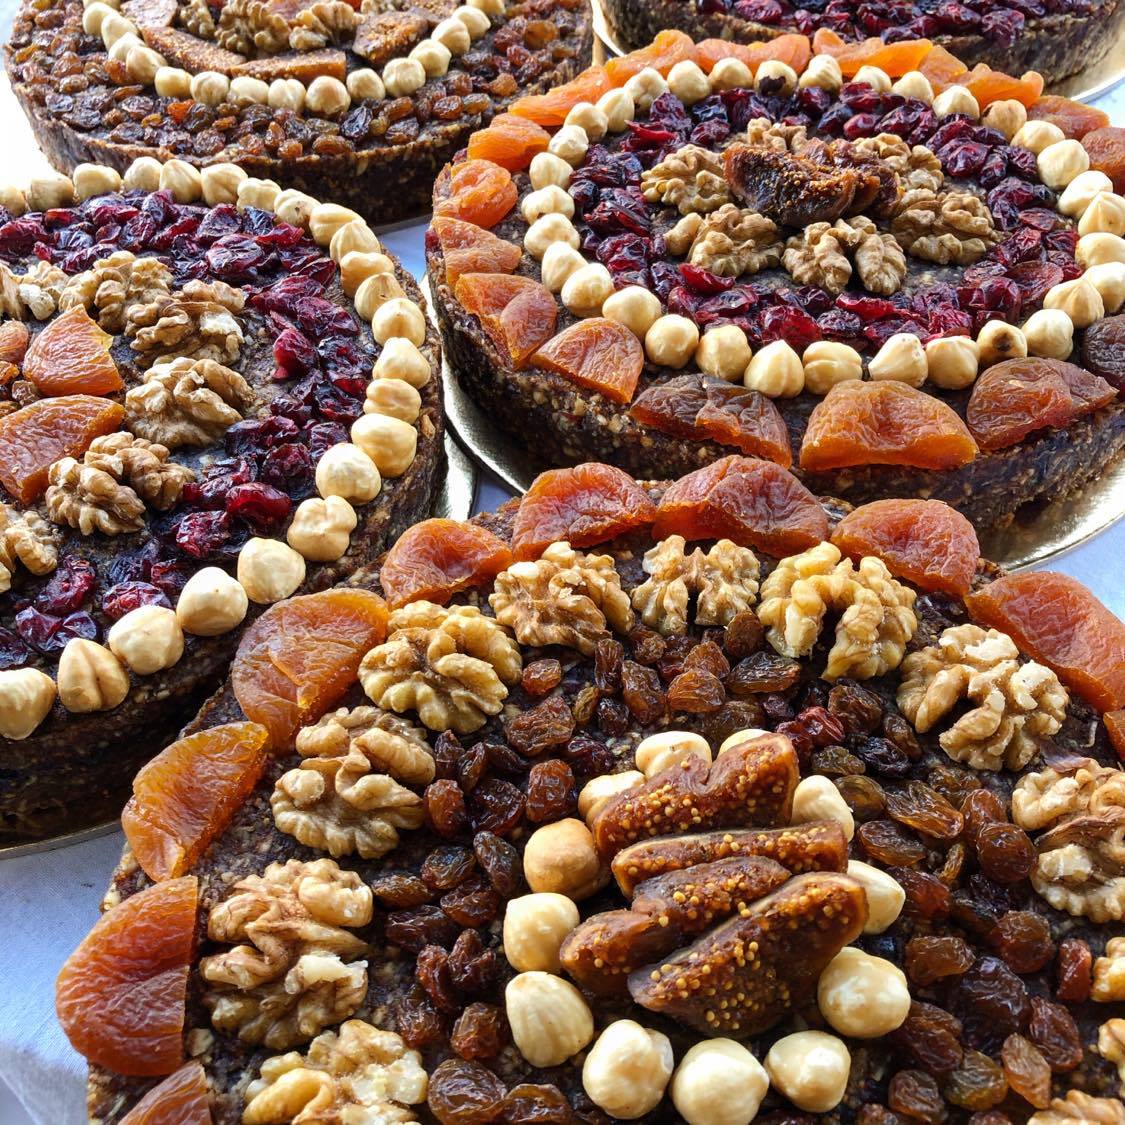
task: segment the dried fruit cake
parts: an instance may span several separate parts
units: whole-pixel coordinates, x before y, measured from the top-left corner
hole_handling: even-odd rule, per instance
[[[1040,76],[971,71],[943,84],[930,41],[899,42],[881,49],[860,69],[780,38],[747,47],[665,31],[649,45],[542,96],[513,104],[509,124],[481,130],[438,180],[427,246],[429,274],[450,367],[466,392],[544,467],[596,458],[648,478],[683,473],[735,452],[766,458],[794,471],[814,492],[860,503],[891,497],[944,499],[984,529],[1000,528],[1023,504],[1073,494],[1103,473],[1125,449],[1125,318],[1125,131],[1100,126],[1098,111],[1042,92]],[[550,134],[546,150],[514,145],[518,121],[534,122]]]
[[[168,188],[130,189],[112,169],[89,166],[67,182],[68,205],[0,216],[0,767],[0,842],[28,841],[117,817],[133,773],[169,740],[225,675],[242,629],[276,600],[330,586],[372,562],[399,532],[427,514],[443,456],[439,342],[414,281],[383,249],[365,220],[341,205],[315,202],[292,222],[265,208],[232,202],[183,203]]]
[[[891,500],[857,508],[817,498],[776,463],[737,454],[671,482],[642,482],[599,462],[544,472],[522,499],[465,523],[425,520],[398,538],[368,588],[332,589],[273,605],[243,637],[229,682],[174,745],[139,774],[124,820],[128,846],[99,920],[59,974],[57,1012],[70,1040],[91,1061],[88,1112],[101,1123],[185,1120],[200,1125],[297,1125],[310,1121],[520,1125],[638,1120],[706,1125],[945,1122],[1121,1125],[1125,1055],[1125,741],[1125,626],[1072,578],[1047,572],[1008,576],[982,559],[969,521],[938,500]]]
[[[28,0],[20,6],[5,54],[9,77],[40,146],[54,166],[67,173],[83,162],[100,162],[124,172],[133,164],[131,187],[171,187],[182,202],[195,202],[201,193],[200,170],[221,163],[204,175],[203,196],[273,208],[292,222],[313,196],[351,207],[376,224],[427,212],[434,174],[478,129],[520,95],[535,94],[574,77],[589,61],[592,40],[588,0],[418,0],[101,0]],[[138,158],[176,158],[162,172]]]

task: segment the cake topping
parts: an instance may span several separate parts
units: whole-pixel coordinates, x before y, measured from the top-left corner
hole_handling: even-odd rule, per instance
[[[999,238],[987,206],[978,196],[966,191],[938,191],[925,187],[917,187],[907,191],[899,201],[891,225],[891,233],[908,253],[916,257],[943,265],[969,265],[980,259]]]
[[[777,266],[782,258],[782,244],[778,225],[765,216],[754,211],[742,209],[732,203],[724,203],[692,228],[693,234],[687,239],[686,230],[681,233],[682,243],[678,246],[673,239],[669,247],[687,256],[692,264],[722,277],[737,277]]]
[[[641,185],[645,199],[678,208],[681,214],[708,214],[729,203],[730,195],[723,174],[723,162],[721,156],[696,145],[688,145],[676,151],[642,174]]]

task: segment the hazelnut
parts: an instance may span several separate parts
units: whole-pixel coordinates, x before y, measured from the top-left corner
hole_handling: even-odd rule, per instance
[[[510,900],[506,907],[503,923],[503,944],[505,958],[519,972],[537,971],[558,974],[560,970],[559,951],[564,940],[570,932],[578,926],[580,919],[579,911],[573,901],[561,894],[542,892],[526,895]]]
[[[341,496],[333,495],[326,498],[308,498],[297,507],[287,533],[288,544],[308,561],[319,562],[335,562],[347,552],[350,542],[350,533],[357,526],[358,518],[352,505]]]
[[[305,193],[292,189],[285,189],[279,195],[275,204],[275,213],[281,221],[293,226],[297,226],[307,229],[314,209],[319,205],[318,201]]]
[[[698,734],[687,731],[664,731],[647,737],[638,744],[635,751],[635,767],[644,773],[645,777],[650,779],[664,770],[680,764],[695,756],[710,766],[712,759],[711,748],[705,739]]]
[[[813,394],[824,395],[836,384],[845,381],[862,379],[863,369],[862,358],[854,348],[842,343],[827,341],[815,341],[807,347],[802,356],[805,389]]]
[[[184,649],[183,631],[173,609],[156,605],[143,605],[125,614],[110,628],[107,638],[108,646],[115,656],[135,674],[144,676],[173,667],[182,657]]]
[[[625,130],[628,122],[635,118],[636,112],[632,96],[626,88],[618,88],[605,92],[596,103],[596,107],[605,115],[607,131],[613,133],[619,133]]]
[[[343,114],[350,107],[351,97],[344,83],[330,75],[319,75],[308,86],[305,99],[305,107],[307,111],[319,117],[332,118]]]
[[[180,203],[192,203],[202,199],[202,179],[200,170],[182,160],[174,159],[165,163],[161,168],[160,181],[160,188],[170,190],[175,200]]]
[[[897,920],[905,901],[905,892],[899,883],[884,871],[858,860],[848,860],[847,875],[862,885],[865,893],[868,909],[868,916],[863,931],[868,934],[882,933]]]
[[[214,107],[220,105],[227,99],[230,88],[230,77],[216,71],[201,71],[192,77],[190,91],[193,99],[205,105]]]
[[[789,398],[800,394],[804,387],[804,371],[800,357],[785,340],[777,340],[766,345],[752,359],[746,370],[743,380],[744,385],[771,398]]]
[[[139,157],[132,162],[122,178],[123,186],[130,190],[139,190],[149,192],[158,190],[161,186],[160,181],[163,165],[153,157]]]
[[[574,818],[566,818],[537,828],[527,840],[523,858],[525,879],[532,891],[548,891],[563,894],[575,901],[587,898],[605,885],[609,876],[596,851],[590,831],[582,821]]]
[[[1090,267],[1084,274],[1084,279],[1094,287],[1101,296],[1106,315],[1117,314],[1125,301],[1125,263],[1109,262]]]
[[[542,260],[548,248],[555,242],[564,242],[577,250],[580,240],[579,236],[571,221],[564,213],[546,213],[532,222],[524,238],[524,249],[538,260]],[[553,189],[562,192],[561,188]],[[540,194],[535,191],[532,195]],[[551,189],[540,189],[544,191]]]
[[[999,320],[985,322],[978,334],[977,341],[980,353],[980,366],[985,368],[1006,359],[1025,357],[1028,353],[1027,343],[1022,331],[1018,327]]]
[[[305,560],[301,554],[286,544],[274,539],[255,537],[248,540],[240,550],[237,563],[237,579],[250,601],[259,604],[272,604],[291,596],[304,582],[306,574]]]
[[[1080,218],[1078,225],[1079,234],[1083,236],[1093,233],[1106,233],[1118,236],[1125,235],[1125,199],[1115,193],[1103,191],[1094,196]]]
[[[862,65],[855,74],[850,82],[867,84],[875,91],[881,93],[890,93],[892,84],[889,75],[880,68],[870,65]]]
[[[100,37],[104,22],[111,16],[118,14],[114,8],[104,2],[96,1],[85,6],[82,18],[82,29],[88,35]]]
[[[798,80],[798,84],[803,88],[812,87],[820,88],[831,94],[837,93],[843,85],[843,75],[839,64],[834,57],[826,54],[814,56]]]
[[[517,974],[505,988],[505,1007],[514,1045],[533,1067],[559,1066],[586,1046],[593,1037],[593,1018],[589,1008],[578,989],[560,977],[545,972],[534,971]]]
[[[49,713],[56,697],[56,685],[52,678],[36,668],[19,668],[0,671],[0,735],[11,740],[22,740],[31,735]]]
[[[791,824],[799,824],[822,820],[830,820],[841,824],[847,839],[852,840],[855,826],[852,812],[836,786],[829,778],[819,775],[811,775],[800,781],[794,792]]]
[[[80,201],[100,195],[120,191],[122,183],[119,173],[114,169],[103,165],[88,163],[83,163],[76,166],[72,174],[72,181],[76,200]]]
[[[317,489],[322,497],[339,496],[353,504],[365,504],[374,499],[381,491],[381,476],[375,464],[364,451],[352,443],[342,442],[330,447],[322,456],[316,467],[315,478]],[[382,385],[410,386],[404,382],[387,380]]]
[[[248,179],[247,173],[240,167],[233,163],[226,162],[208,166],[201,171],[201,188],[204,201],[210,206],[237,203],[239,188],[244,181]]]
[[[120,37],[108,51],[108,58],[118,62],[125,63],[129,53],[135,48],[145,45],[136,33],[129,33]]]
[[[1090,165],[1088,154],[1079,141],[1072,139],[1064,139],[1048,146],[1038,153],[1037,162],[1040,177],[1045,184],[1056,190],[1063,189],[1080,174],[1088,170]]]
[[[1091,282],[1084,277],[1061,283],[1048,290],[1043,301],[1043,307],[1050,309],[1060,309],[1068,315],[1076,327],[1084,328],[1104,317],[1104,305],[1101,295]]]
[[[573,167],[581,163],[585,157],[589,146],[589,139],[584,129],[575,125],[562,125],[551,139],[548,145],[548,151],[564,160]]]
[[[137,36],[137,25],[114,9],[101,19],[98,31],[107,50],[112,48],[120,39],[128,35]]]
[[[579,102],[572,107],[565,117],[564,124],[578,126],[585,131],[589,140],[594,141],[601,140],[606,134],[608,130],[608,120],[606,114],[591,102]]]
[[[279,78],[273,80],[269,85],[268,103],[271,108],[278,109],[288,109],[294,112],[300,112],[304,107],[306,95],[306,88],[300,80],[295,78]]]
[[[72,638],[67,643],[60,658],[57,672],[59,700],[72,714],[111,710],[120,704],[128,694],[130,685],[128,675],[115,655],[102,645],[84,638]]]
[[[888,1034],[902,1024],[909,1011],[911,999],[905,976],[893,963],[850,946],[842,949],[823,971],[818,982],[817,999],[821,1013],[832,1027],[841,1034],[858,1038],[874,1038]]]
[[[1076,250],[1076,258],[1079,264],[1086,268],[1107,262],[1125,262],[1125,239],[1120,236],[1102,232],[1083,235],[1079,240]]]
[[[26,195],[28,206],[33,211],[44,211],[67,206],[73,202],[74,196],[73,183],[69,177],[54,171],[49,171],[31,178]]]
[[[242,107],[254,104],[264,105],[268,103],[269,95],[269,85],[264,80],[248,75],[239,75],[231,79],[229,97],[231,102],[236,105]]]
[[[378,239],[365,220],[357,218],[338,227],[329,242],[329,255],[339,265],[348,253],[355,251],[370,254],[380,253],[382,248]]]
[[[588,264],[582,254],[566,242],[561,241],[550,244],[545,251],[541,263],[541,279],[546,288],[553,293],[559,293],[571,277]]]
[[[636,787],[645,781],[645,775],[638,770],[631,770],[612,774],[608,774],[593,778],[585,784],[578,796],[578,811],[589,827],[594,819],[605,805],[620,793]]]
[[[653,101],[668,91],[669,87],[662,75],[655,68],[645,67],[626,81],[623,89],[632,97],[636,113],[649,110]]]
[[[1010,143],[1027,122],[1027,109],[1017,100],[1005,99],[991,103],[985,111],[982,118],[983,124],[1000,132]]]
[[[769,1085],[767,1073],[751,1052],[741,1044],[727,1038],[716,1038],[698,1042],[684,1054],[671,1081],[671,1097],[676,1109],[689,1125],[748,1125],[756,1116]]]
[[[889,337],[868,364],[869,375],[872,380],[893,380],[903,382],[915,388],[921,387],[927,378],[928,368],[924,349],[918,337],[912,333],[896,333]]]
[[[27,201],[23,190],[12,184],[0,184],[0,206],[4,207],[13,217],[19,217],[27,212]]]
[[[713,92],[720,92],[735,89],[749,89],[753,87],[753,75],[748,66],[741,60],[732,56],[718,60],[712,69],[709,76]]]
[[[909,71],[892,84],[891,91],[899,96],[916,99],[927,105],[931,105],[934,98],[934,91],[928,78],[919,71]]]
[[[682,368],[690,361],[699,342],[699,330],[694,322],[678,314],[664,314],[654,321],[645,334],[644,342],[646,355],[651,362],[660,366],[675,368]]]
[[[240,211],[253,207],[268,211],[274,212],[281,190],[280,186],[273,180],[255,178],[251,177],[241,182],[238,189],[237,206]]]
[[[387,94],[382,79],[376,71],[368,67],[357,69],[348,74],[346,80],[346,88],[348,93],[353,101],[362,101],[366,100],[377,101],[384,99]]]
[[[1077,218],[1082,215],[1099,192],[1113,192],[1113,183],[1104,172],[1090,169],[1077,175],[1067,186],[1058,199],[1057,208],[1062,214]]]
[[[362,218],[353,210],[334,203],[318,203],[311,211],[309,219],[309,231],[315,241],[322,247],[329,246],[335,233],[343,226],[354,221],[363,222]]]
[[[603,304],[602,311],[603,316],[623,325],[643,340],[648,331],[660,316],[662,309],[659,299],[653,293],[641,286],[631,285],[623,288],[610,295]]]
[[[716,757],[735,747],[763,736],[770,735],[768,731],[758,728],[745,728],[730,735],[720,744]]]
[[[520,204],[521,215],[528,224],[532,224],[540,217],[553,214],[561,214],[569,219],[574,213],[574,201],[565,189],[557,185],[552,184],[528,193]]]
[[[633,1020],[624,1019],[608,1024],[588,1052],[582,1068],[582,1082],[586,1093],[596,1105],[617,1120],[631,1120],[644,1116],[660,1103],[674,1067],[674,1057],[670,1040],[662,1033],[644,1028]]]
[[[780,60],[768,59],[759,65],[755,73],[755,89],[761,93],[774,96],[787,97],[797,88],[799,77],[793,68]]]
[[[394,478],[402,475],[413,462],[417,447],[417,431],[413,426],[399,419],[380,414],[364,414],[351,426],[351,438],[372,460],[384,478]]]
[[[157,72],[167,64],[165,58],[154,50],[142,44],[133,46],[129,51],[125,60],[128,77],[134,82],[148,86],[154,83]]]
[[[240,583],[218,567],[205,567],[189,578],[180,594],[176,608],[176,615],[184,632],[201,636],[216,636],[227,632],[241,624],[248,610],[248,597]]]
[[[412,341],[402,337],[393,337],[385,341],[380,355],[373,367],[372,376],[377,379],[397,379],[405,381],[415,388],[421,388],[428,383],[432,375],[430,363]]]
[[[426,334],[426,322],[424,314],[415,302],[406,297],[389,300],[379,307],[371,321],[372,336],[381,344],[393,337],[399,336],[410,340],[419,347],[424,343]]]
[[[373,272],[361,280],[354,294],[354,304],[357,312],[364,320],[371,321],[386,303],[404,298],[404,290],[392,272]],[[352,252],[348,258],[383,259],[385,255],[362,255]],[[361,268],[369,267],[371,263],[366,261]]]
[[[448,49],[452,56],[460,56],[469,50],[471,43],[469,32],[464,22],[455,18],[447,18],[438,23],[430,35],[436,42],[440,43]]]
[[[397,58],[387,63],[382,72],[382,79],[387,95],[394,98],[408,96],[423,86],[426,80],[426,73],[422,64],[415,59]]]
[[[599,316],[605,300],[614,292],[614,283],[607,267],[600,263],[589,263],[576,270],[568,277],[561,290],[561,299],[566,308],[577,317]]]
[[[1037,155],[1050,146],[1066,139],[1062,129],[1050,122],[1042,120],[1029,120],[1019,128],[1012,139],[1012,144],[1029,150]]]
[[[1068,315],[1060,309],[1039,309],[1030,316],[1022,329],[1029,354],[1034,356],[1066,360],[1073,350],[1073,338],[1074,326]]]
[[[491,22],[485,13],[474,7],[464,5],[454,10],[453,17],[464,24],[472,40],[477,39],[487,33],[491,26]]]
[[[753,354],[745,333],[738,325],[726,324],[706,331],[703,335],[695,351],[695,362],[703,373],[732,382],[740,382]]]
[[[711,81],[695,61],[683,60],[673,65],[667,76],[667,80],[670,92],[688,108],[712,94]]]
[[[395,288],[393,292],[386,292],[382,299],[388,299],[392,296],[403,296],[404,292],[394,276],[394,266],[392,260],[386,255],[378,251],[351,250],[347,252],[339,262],[341,285],[345,293],[355,299],[361,286],[370,278],[381,275],[394,283]],[[382,300],[377,300],[377,293],[369,292],[365,299],[366,311],[360,311],[360,315],[369,321]]]
[[[505,11],[505,0],[468,0],[469,4],[474,7],[489,15],[502,16]]]
[[[420,62],[427,78],[438,78],[444,76],[448,71],[452,56],[452,52],[442,43],[430,38],[418,43],[409,53],[408,58]]]
[[[533,158],[529,170],[530,183],[536,190],[551,186],[557,186],[564,189],[569,185],[573,170],[566,161],[550,152],[540,152]]]
[[[976,341],[964,336],[934,338],[926,344],[925,351],[929,380],[937,387],[949,390],[962,389],[969,386],[977,379],[980,363],[980,350]]]
[[[965,86],[953,85],[935,96],[932,105],[933,111],[939,118],[954,114],[964,114],[976,120],[980,117],[980,107],[976,99]]]
[[[850,1072],[851,1058],[847,1045],[837,1037],[821,1031],[809,1030],[788,1035],[775,1042],[765,1058],[765,1069],[774,1088],[800,1109],[812,1113],[825,1113],[835,1108],[844,1097]]]
[[[421,410],[421,397],[418,391],[404,380],[386,379],[374,379],[368,386],[363,409],[365,413],[385,415],[413,424],[417,419]]]

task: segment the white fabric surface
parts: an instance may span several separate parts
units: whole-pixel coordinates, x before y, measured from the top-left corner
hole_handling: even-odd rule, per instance
[[[0,1125],[75,1125],[86,1120],[84,1109],[85,1062],[70,1049],[54,1018],[53,982],[64,960],[96,919],[101,896],[121,850],[122,834],[118,833],[47,853],[0,861],[0,901],[5,902],[7,921],[0,947]],[[1121,579],[1122,558],[1125,554],[1125,520],[1103,535],[1051,563],[1050,567],[1074,575],[1096,592],[1119,616],[1125,617],[1125,584]],[[419,277],[423,271],[422,239],[425,223],[417,223],[383,234],[383,241]],[[478,490],[477,510],[488,510],[501,503],[508,493],[487,479]],[[1123,85],[1099,103],[1115,121],[1125,120],[1125,89]],[[4,140],[25,148],[30,136],[21,144],[25,123],[4,119]],[[0,0],[0,30],[5,38],[8,21],[3,15],[12,0]]]

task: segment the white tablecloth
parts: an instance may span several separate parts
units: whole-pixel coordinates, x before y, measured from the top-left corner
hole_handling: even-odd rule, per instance
[[[70,1049],[54,1019],[53,981],[64,960],[96,919],[99,900],[122,847],[121,833],[115,832],[98,839],[46,853],[0,861],[0,898],[6,917],[0,947],[0,1125],[77,1125],[84,1120],[85,1062]],[[1125,583],[1120,579],[1125,552],[1125,520],[1108,532],[1049,564],[1086,582],[1120,617],[1125,617]],[[382,239],[418,277],[423,273],[422,242],[424,222],[387,233]],[[3,120],[3,135],[9,158],[4,169],[24,168],[36,156],[23,120]],[[491,509],[508,496],[502,488],[486,479],[478,490],[477,510]],[[1099,103],[1115,121],[1125,121],[1125,89],[1124,85]],[[2,16],[12,0],[0,0],[0,29],[5,38],[8,20]]]

